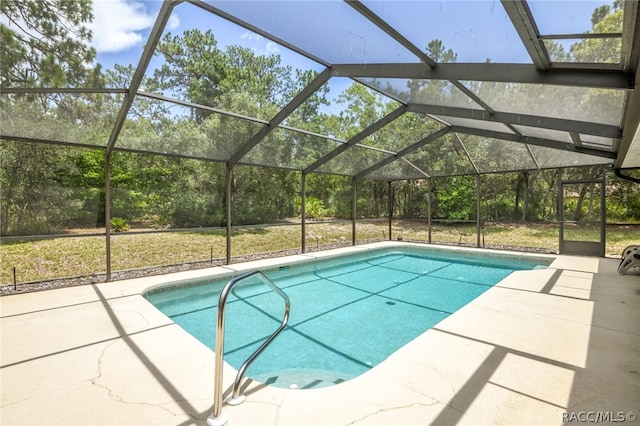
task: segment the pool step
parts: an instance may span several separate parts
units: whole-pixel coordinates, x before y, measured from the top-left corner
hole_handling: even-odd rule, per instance
[[[335,371],[300,369],[288,369],[274,372],[265,373],[257,375],[249,375],[252,379],[268,385],[282,388],[297,389],[311,389],[332,386],[343,382],[352,378]]]

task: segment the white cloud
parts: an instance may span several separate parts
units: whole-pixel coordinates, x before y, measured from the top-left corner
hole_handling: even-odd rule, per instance
[[[279,52],[279,47],[276,43],[272,42],[268,42],[266,45],[266,50],[268,54],[275,54]]]
[[[179,18],[175,12],[173,12],[170,16],[168,21],[166,25],[166,29],[170,30],[174,30],[180,26],[180,22]]]
[[[93,33],[92,44],[98,52],[121,52],[136,46],[140,46],[145,43],[144,35],[145,31],[153,26],[156,15],[148,12],[146,5],[153,2],[129,2],[125,0],[93,0],[93,7],[94,19],[90,27]],[[169,21],[169,25],[177,25],[177,17]]]
[[[268,40],[260,35],[255,33],[246,32],[241,35],[241,39],[251,41],[255,45],[252,49],[254,53],[261,55],[270,55],[279,53],[279,45],[273,42]],[[248,42],[245,46],[250,47]]]
[[[245,39],[255,41],[259,41],[263,39],[263,37],[258,34],[250,32],[246,32],[241,35],[241,39]]]

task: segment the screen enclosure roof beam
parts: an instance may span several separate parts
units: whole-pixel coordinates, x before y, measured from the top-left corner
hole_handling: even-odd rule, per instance
[[[182,0],[168,0],[163,2],[153,27],[136,68],[129,87],[129,90],[119,111],[114,126],[107,143],[107,155],[109,155],[113,149],[135,97],[144,77],[147,68],[150,62],[158,42],[170,17],[172,11],[175,5],[179,4]]]
[[[290,50],[295,52],[327,67],[331,64],[310,53],[299,48],[293,44],[275,36],[268,32],[246,22],[215,7],[210,4],[200,0],[186,0],[187,2],[208,12],[218,16],[226,20],[242,27],[267,39],[283,46]]]
[[[443,128],[429,135],[417,142],[403,149],[393,156],[391,156],[364,170],[354,175],[354,179],[360,179],[372,172],[426,145],[435,141],[449,133],[453,129],[449,127],[443,127]]]
[[[534,19],[526,1],[518,0],[502,0],[501,2],[504,8],[535,66],[539,70],[548,70],[551,66],[551,62],[548,53],[544,44],[540,39],[540,34]]]
[[[580,69],[570,68],[554,69],[543,72],[536,69],[532,64],[483,63],[440,63],[436,68],[430,69],[426,64],[420,63],[410,64],[338,64],[331,67],[332,76],[359,78],[421,79],[500,82],[509,83],[552,85],[593,88],[632,90],[635,85],[635,79],[633,73],[620,70],[613,70],[606,66],[601,69]]]
[[[569,132],[573,132],[597,136],[617,139],[621,137],[621,129],[616,126],[604,124],[566,119],[497,111],[492,113],[483,110],[453,107],[418,104],[408,104],[407,109],[409,112],[413,112],[437,116],[441,115],[476,120],[488,121],[514,125],[518,125]]]
[[[275,129],[309,97],[314,93],[325,83],[331,78],[330,68],[326,68],[299,93],[281,110],[271,120],[268,125],[262,128],[229,159],[229,164],[232,166],[237,163],[264,138]]]
[[[343,152],[351,146],[355,145],[399,117],[406,112],[406,105],[401,105],[401,106],[392,111],[388,114],[348,140],[346,144],[335,149],[313,163],[304,170],[303,169],[303,174],[307,174],[317,169]]]
[[[421,49],[416,46],[402,35],[394,28],[382,19],[362,3],[358,0],[345,0],[346,3],[352,7],[403,46],[414,54],[431,68],[435,68],[437,64]]]
[[[617,154],[613,152],[581,147],[577,147],[572,143],[561,142],[542,138],[538,138],[518,135],[481,129],[459,126],[451,126],[451,131],[459,133],[467,134],[496,139],[511,141],[515,142],[567,151],[600,157],[614,160]]]

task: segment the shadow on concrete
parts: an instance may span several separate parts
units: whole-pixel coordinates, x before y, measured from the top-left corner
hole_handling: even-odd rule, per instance
[[[482,364],[446,404],[448,409],[444,409],[432,423],[436,425],[454,425],[459,423],[487,385],[500,386],[492,380],[492,376],[496,373],[507,356],[512,355],[574,372],[572,383],[567,391],[568,400],[563,404],[524,393],[512,388],[506,390],[541,402],[561,410],[562,415],[558,417],[558,424],[565,422],[575,413],[599,412],[598,422],[612,422],[628,421],[640,415],[640,276],[619,276],[615,271],[617,264],[614,260],[600,258],[598,274],[592,274],[590,297],[585,302],[593,304],[593,313],[589,327],[588,341],[585,348],[585,366],[579,366],[529,353],[442,329],[435,326],[434,330],[461,338],[492,346],[493,348]],[[564,270],[558,269],[539,292],[554,297],[575,298],[571,296],[552,293],[555,285],[564,285],[559,282]],[[512,287],[504,288],[523,292]],[[567,347],[567,351],[577,348]],[[556,289],[560,292],[566,289]]]
[[[107,298],[103,295],[98,286],[94,284],[92,286],[110,319],[122,340],[142,363],[176,403],[180,406],[184,413],[190,416],[195,420],[205,421],[206,416],[202,417],[202,414],[197,412],[196,408],[191,405],[186,396],[181,393],[144,352],[133,340],[130,333],[127,333],[108,302]]]

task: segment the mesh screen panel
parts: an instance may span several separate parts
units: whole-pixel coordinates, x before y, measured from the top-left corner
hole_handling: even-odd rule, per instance
[[[284,40],[295,40],[296,46],[329,63],[375,63],[418,62],[418,58],[399,43],[391,38],[383,31],[344,2],[306,1],[302,2],[280,1],[253,1],[229,2],[207,1],[216,7],[266,31]]]
[[[556,150],[550,148],[535,146],[530,146],[530,148],[541,168],[568,167],[583,165],[613,164],[613,160],[595,156],[590,156],[585,154],[567,151],[563,151],[560,153]]]
[[[535,169],[536,165],[524,144],[520,143],[495,139],[463,135],[461,139],[473,162],[481,173],[488,173],[518,170]]]
[[[474,87],[474,92],[495,110],[542,116],[608,124],[619,125],[622,117],[624,96],[624,91],[612,89],[598,89],[579,87],[533,84],[491,82],[473,83],[465,82],[466,85]]]
[[[454,134],[449,134],[407,155],[406,159],[432,177],[452,175],[476,174],[476,171],[464,149]]]
[[[192,107],[186,107],[168,102],[137,98],[134,103],[117,141],[116,147],[159,153],[180,155],[222,161],[226,161],[264,125],[248,120]]]
[[[342,143],[321,137],[284,129],[277,129],[272,132],[252,149],[249,153],[242,158],[242,163],[268,166],[289,168],[290,169],[301,170],[306,168],[325,155],[332,151]]]
[[[422,179],[430,177],[402,157],[368,174],[365,178],[390,181],[408,179]]]
[[[415,45],[425,49],[428,53],[433,54],[428,49],[438,39],[443,45],[455,52],[458,62],[484,62],[489,58],[493,62],[507,61],[512,62],[530,62],[530,58],[506,14],[504,9],[489,1],[463,1],[447,2],[425,1],[399,1],[385,2],[368,0],[363,2],[377,14],[396,28],[402,28],[402,34]]]
[[[408,147],[429,135],[442,128],[444,125],[422,114],[406,113],[401,116],[370,136],[364,139],[360,144],[394,152],[398,152]]]
[[[437,80],[395,78],[359,78],[359,80],[394,98],[406,103],[412,103],[456,107],[465,107],[475,109],[482,109],[479,105],[451,83],[446,81]]]
[[[391,154],[358,146],[354,146],[345,151],[323,165],[318,170],[319,172],[343,175],[354,175],[366,169],[375,165],[381,161],[391,156]]]
[[[9,94],[3,93],[0,97],[0,119],[3,137],[13,137],[98,146],[106,146],[117,114],[122,101],[122,95],[114,94],[80,93],[67,94],[62,93],[18,94]]]

